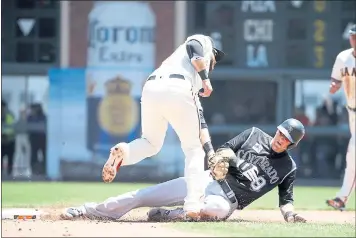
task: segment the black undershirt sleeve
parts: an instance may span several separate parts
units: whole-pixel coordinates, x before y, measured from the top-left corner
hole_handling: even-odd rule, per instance
[[[285,205],[289,203],[293,204],[294,199],[293,198],[293,188],[296,176],[296,170],[294,170],[284,179],[282,183],[278,185],[279,202],[279,206]]]
[[[186,48],[188,55],[190,59],[196,59],[203,58],[204,56],[204,52],[203,47],[199,41],[195,40],[191,40],[186,43]]]

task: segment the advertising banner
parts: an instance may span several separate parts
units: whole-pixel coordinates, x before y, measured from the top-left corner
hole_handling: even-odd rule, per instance
[[[124,107],[117,108],[116,114],[112,115],[112,109],[105,107],[105,101],[109,98],[103,98],[99,100],[98,105],[104,105],[104,109],[95,109],[103,114],[97,113],[88,114],[88,108],[86,76],[87,69],[53,69],[49,71],[50,88],[49,86],[48,105],[47,140],[47,174],[50,179],[79,180],[101,180],[101,170],[108,157],[110,148],[120,141],[124,141],[128,142],[140,136],[140,119],[138,106],[134,109],[139,113],[127,116],[131,111]],[[139,163],[134,165],[121,167],[118,177],[119,181],[163,181],[183,175],[184,167],[184,155],[181,150],[179,141],[173,129],[169,127],[162,150],[156,156],[145,159]],[[111,127],[120,132],[122,136],[118,136],[110,130],[106,130],[100,123],[92,124],[92,129],[101,133],[107,133],[106,137],[102,135],[95,138],[96,144],[101,144],[98,150],[94,150],[86,145],[93,133],[89,125],[90,121],[101,121],[100,117],[106,117],[110,115],[112,118]],[[108,100],[113,100],[119,104],[121,100],[132,103],[133,99],[128,95],[123,95],[119,94]],[[135,129],[127,130],[122,126],[122,119],[131,125],[136,125]],[[109,141],[104,138],[110,137],[114,138]],[[137,95],[137,106],[139,103],[139,95]]]

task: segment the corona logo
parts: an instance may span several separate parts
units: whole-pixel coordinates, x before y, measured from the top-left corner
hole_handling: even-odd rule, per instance
[[[113,79],[106,82],[105,86],[106,90],[106,94],[100,103],[98,113],[99,124],[102,129],[113,136],[124,136],[131,132],[137,124],[138,120],[138,106],[136,101],[130,96],[131,86],[130,82],[119,77]]]

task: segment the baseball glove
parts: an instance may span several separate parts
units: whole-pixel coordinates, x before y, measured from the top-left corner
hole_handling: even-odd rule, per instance
[[[217,151],[214,155],[209,158],[208,159],[208,166],[214,179],[217,180],[221,180],[225,179],[227,172],[228,174],[229,163],[230,159],[236,154],[230,149],[222,149]]]

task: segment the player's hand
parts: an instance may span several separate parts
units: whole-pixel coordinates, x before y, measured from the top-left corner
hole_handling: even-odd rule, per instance
[[[207,79],[202,81],[202,85],[203,87],[201,91],[200,89],[199,95],[202,97],[209,97],[211,94],[213,90],[212,86],[210,82],[210,79]]]
[[[330,85],[330,86],[329,90],[330,94],[334,94],[335,93],[340,89],[341,85],[341,84],[334,82],[333,81]]]
[[[244,176],[249,180],[252,182],[257,181],[258,169],[255,165],[252,164],[242,160],[242,161],[237,167],[237,168],[242,174]]]
[[[307,220],[300,215],[296,213],[292,212],[287,212],[284,216],[284,220],[289,223],[306,223]]]

